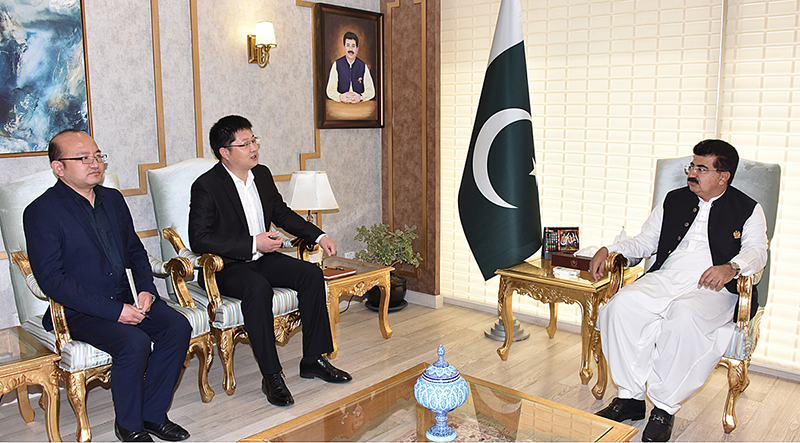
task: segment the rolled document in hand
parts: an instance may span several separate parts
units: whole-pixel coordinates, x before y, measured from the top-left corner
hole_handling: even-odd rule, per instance
[[[132,272],[130,268],[126,268],[126,273],[133,296],[134,302],[134,306],[138,309],[142,309],[139,305],[138,298],[138,294],[133,277]],[[145,312],[144,317],[150,319],[149,315]]]

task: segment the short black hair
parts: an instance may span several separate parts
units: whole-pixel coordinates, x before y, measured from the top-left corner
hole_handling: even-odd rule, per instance
[[[700,156],[715,156],[713,167],[719,171],[726,171],[730,173],[730,177],[728,181],[729,186],[733,180],[736,170],[738,166],[739,158],[737,151],[732,145],[725,141],[717,139],[707,139],[698,143],[693,149],[694,154]]]
[[[213,125],[209,133],[209,139],[210,145],[215,156],[218,160],[222,160],[220,153],[220,148],[228,145],[234,141],[236,132],[245,129],[252,129],[252,125],[249,120],[241,116],[235,115],[230,115],[222,118]]]
[[[80,133],[84,132],[78,129],[71,128],[69,129],[63,130],[51,138],[48,147],[48,156],[51,163],[61,158],[62,154],[62,144],[56,139],[59,139],[61,135],[69,133]]]
[[[360,46],[359,45],[359,41],[358,36],[354,33],[350,31],[349,31],[344,34],[343,39],[343,45],[346,44],[346,39],[351,39],[355,41],[356,47]]]

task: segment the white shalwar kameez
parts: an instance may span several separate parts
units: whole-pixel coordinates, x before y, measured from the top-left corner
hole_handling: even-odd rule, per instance
[[[623,288],[598,312],[598,325],[601,332],[602,345],[619,397],[644,400],[646,394],[656,406],[674,415],[684,400],[703,385],[720,360],[730,341],[734,327],[733,312],[738,296],[724,288],[719,291],[697,287],[701,275],[713,265],[708,236],[709,213],[715,197],[707,203],[698,197],[700,210],[684,238],[657,271],[647,273],[634,283]],[[758,203],[743,227],[741,252],[731,260],[740,266],[742,275],[752,275],[766,264],[766,222],[762,207]],[[656,252],[664,213],[663,200],[653,211],[643,226],[642,232],[633,238],[607,247],[610,252],[619,252],[629,258],[648,257]]]

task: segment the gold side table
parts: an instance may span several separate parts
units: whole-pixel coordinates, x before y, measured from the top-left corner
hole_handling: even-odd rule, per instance
[[[61,357],[48,349],[21,327],[16,326],[0,330],[0,394],[6,394],[13,390],[17,391],[19,409],[24,420],[29,423],[34,419],[34,412],[29,404],[27,385],[40,385],[44,389],[40,404],[46,412],[46,427],[48,435],[50,441],[62,442],[58,426],[58,407],[59,397],[58,378],[56,370],[56,363]]]
[[[550,338],[555,336],[557,321],[557,302],[578,304],[582,309],[581,332],[582,344],[580,377],[582,384],[588,384],[594,373],[588,364],[594,355],[592,345],[595,341],[599,342],[599,336],[596,332],[597,312],[601,304],[606,301],[605,295],[609,285],[609,276],[605,275],[596,283],[587,271],[581,271],[578,278],[559,278],[553,275],[550,260],[535,258],[517,265],[497,270],[496,274],[501,276],[498,294],[498,306],[505,329],[505,339],[503,345],[496,350],[502,360],[507,360],[513,339],[512,296],[514,292],[550,305],[550,322],[546,329]],[[604,396],[607,380],[607,370],[605,359],[595,359],[598,366],[598,380],[592,391],[595,397],[599,399]],[[634,281],[644,270],[639,266],[624,269],[624,284]]]
[[[327,280],[327,304],[334,350],[328,356],[335,359],[338,351],[338,347],[336,341],[338,324],[340,320],[339,305],[339,299],[343,296],[352,294],[360,297],[373,287],[378,286],[381,292],[381,297],[378,314],[379,326],[383,337],[387,339],[391,337],[393,332],[388,323],[388,312],[390,288],[390,273],[394,268],[338,257],[329,257],[324,259],[323,266],[328,267],[348,267],[357,269],[356,274]]]

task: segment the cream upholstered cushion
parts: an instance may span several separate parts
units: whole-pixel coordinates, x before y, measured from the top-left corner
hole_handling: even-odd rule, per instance
[[[113,361],[109,354],[81,341],[73,340],[62,348],[61,359],[58,364],[63,369],[69,372],[74,372],[109,364]],[[192,326],[192,338],[209,332],[210,328],[204,310],[197,308],[183,307],[167,299],[167,305],[184,315]],[[57,352],[54,333],[46,330],[42,325],[42,315],[38,315],[22,323],[22,327],[52,351]]]
[[[226,329],[244,325],[244,320],[241,308],[241,300],[225,296],[222,296],[222,304],[216,311],[213,326],[219,329]],[[276,317],[299,309],[299,304],[296,291],[285,288],[274,288],[273,307],[273,315]],[[205,292],[195,281],[187,284],[191,295],[196,303],[207,306],[209,302]]]
[[[61,359],[58,363],[61,368],[69,372],[73,372],[101,366],[111,363],[112,359],[110,355],[86,343],[77,340],[73,340],[62,348]],[[56,352],[55,335],[53,332],[46,331],[42,325],[42,315],[38,315],[21,324],[22,327],[41,342],[49,349],[55,353]]]

